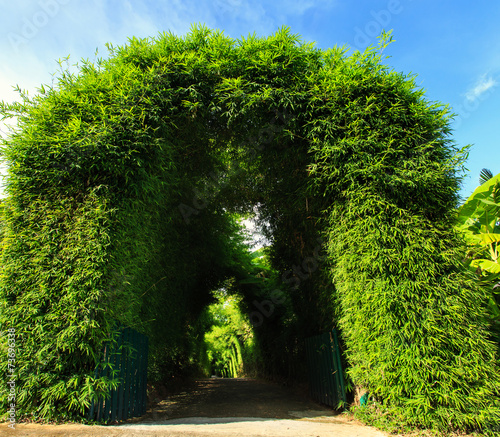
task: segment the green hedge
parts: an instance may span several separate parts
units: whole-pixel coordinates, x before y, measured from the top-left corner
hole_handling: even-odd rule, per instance
[[[326,212],[329,257],[332,261],[330,275],[337,288],[335,295],[340,325],[347,344],[351,378],[374,397],[374,402],[369,408],[394,424],[450,430],[499,427],[499,405],[498,350],[488,339],[488,328],[485,322],[485,304],[489,296],[464,269],[460,262],[465,244],[453,233],[454,215],[459,184],[457,164],[461,154],[450,141],[447,109],[426,101],[412,79],[398,74],[380,64],[380,57],[373,52],[353,56],[341,63],[332,58],[330,74],[318,84],[319,90],[329,94],[330,115],[312,122],[315,126],[311,133],[315,162],[311,167],[319,187],[318,194],[322,193],[331,200]]]
[[[183,39],[167,33],[147,40],[131,39],[126,47],[110,47],[109,60],[84,61],[73,71],[62,70],[52,87],[43,86],[33,99],[21,93],[20,103],[0,105],[3,117],[18,116],[18,125],[3,150],[10,167],[5,204],[1,271],[1,329],[14,327],[18,335],[17,402],[19,415],[49,418],[80,417],[93,396],[101,395],[116,382],[92,377],[102,343],[111,337],[117,320],[151,337],[150,377],[165,378],[187,359],[190,327],[210,300],[210,292],[228,278],[247,275],[234,214],[251,212],[255,205],[271,242],[270,259],[288,287],[287,315],[278,307],[280,327],[261,331],[281,334],[291,346],[301,337],[338,324],[345,342],[352,380],[374,394],[373,412],[409,425],[447,429],[486,429],[500,422],[498,351],[490,341],[483,315],[486,297],[458,263],[464,244],[452,233],[457,197],[460,154],[451,139],[447,109],[427,101],[413,79],[388,69],[375,48],[347,55],[346,49],[319,50],[284,29],[267,38],[249,37],[237,41],[200,26]],[[317,257],[319,241],[325,241],[326,259]],[[243,301],[251,313],[254,288]],[[6,362],[1,361],[0,373],[6,375]]]

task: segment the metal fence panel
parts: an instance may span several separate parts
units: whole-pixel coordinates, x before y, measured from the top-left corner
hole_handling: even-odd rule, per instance
[[[342,370],[339,344],[336,330],[307,338],[305,344],[309,378],[310,394],[313,399],[320,403],[328,405],[335,409],[338,408],[341,402],[346,403],[346,398],[344,378]]]
[[[147,390],[147,373],[148,337],[131,328],[121,327],[116,343],[106,343],[103,352],[103,358],[100,365],[96,368],[95,377],[118,377],[119,383],[116,389],[110,390],[106,399],[92,402],[88,414],[90,420],[110,422],[119,421],[142,415],[146,412]]]

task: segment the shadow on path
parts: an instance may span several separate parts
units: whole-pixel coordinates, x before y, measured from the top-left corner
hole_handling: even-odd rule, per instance
[[[171,394],[151,408],[145,416],[114,426],[106,426],[70,424],[54,425],[20,424],[14,432],[17,437],[37,437],[41,436],[60,437],[164,437],[298,437],[382,437],[386,435],[372,428],[361,426],[337,415],[331,409],[317,404],[309,399],[307,395],[276,384],[254,379],[201,379],[189,383],[175,393]]]
[[[306,395],[301,395],[297,391],[268,382],[250,378],[212,378],[192,381],[177,393],[172,394],[149,410],[147,414],[134,423],[155,422],[174,419],[191,418],[231,418],[232,421],[236,421],[240,418],[247,421],[251,418],[285,419],[312,418],[320,416],[332,416],[336,414],[329,408],[318,404],[309,399]]]

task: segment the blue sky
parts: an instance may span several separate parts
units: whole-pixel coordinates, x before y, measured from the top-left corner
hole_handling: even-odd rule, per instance
[[[3,3],[0,18],[0,100],[11,101],[18,99],[11,86],[18,84],[33,94],[41,83],[50,83],[52,74],[58,70],[57,60],[70,55],[70,64],[82,58],[94,59],[97,48],[101,57],[106,55],[105,43],[124,44],[130,36],[145,37],[169,30],[181,36],[187,33],[193,23],[202,23],[225,31],[227,35],[236,38],[251,33],[266,36],[285,24],[306,41],[314,41],[319,48],[347,45],[358,50],[377,42],[376,37],[381,31],[393,29],[394,42],[385,51],[391,57],[385,62],[399,72],[417,74],[417,83],[426,90],[427,99],[450,105],[456,114],[453,137],[459,146],[472,145],[466,165],[469,171],[460,194],[467,198],[477,185],[480,170],[486,166],[495,174],[500,173],[500,8],[500,2],[489,0],[343,0],[264,1],[234,0],[17,0]],[[5,126],[0,125],[0,130],[6,132]]]

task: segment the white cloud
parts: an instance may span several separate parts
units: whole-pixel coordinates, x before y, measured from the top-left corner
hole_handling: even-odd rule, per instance
[[[466,93],[466,98],[471,102],[476,100],[480,98],[488,91],[494,87],[499,83],[490,76],[486,75],[482,75],[479,79],[474,86],[471,87]]]
[[[325,0],[304,0],[299,2],[295,0],[282,0],[282,8],[290,15],[295,15],[300,16],[310,9],[328,9],[336,6],[337,1]]]

